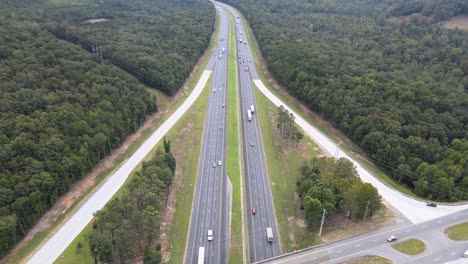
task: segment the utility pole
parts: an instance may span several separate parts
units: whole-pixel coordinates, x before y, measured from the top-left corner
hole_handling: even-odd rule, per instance
[[[321,236],[324,222],[325,218],[326,211],[327,210],[323,209],[323,214],[322,218],[321,223],[319,234],[319,238]]]
[[[368,201],[366,208],[365,214],[363,222],[363,225],[366,221],[366,218],[368,213],[368,209],[370,204],[370,201]]]
[[[346,213],[346,217],[344,227],[345,230],[346,228],[347,222],[350,215],[350,211],[349,209]]]

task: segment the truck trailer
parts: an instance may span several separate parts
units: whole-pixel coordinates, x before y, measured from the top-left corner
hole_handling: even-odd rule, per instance
[[[205,248],[203,247],[199,247],[198,260],[198,264],[204,264],[204,262]]]

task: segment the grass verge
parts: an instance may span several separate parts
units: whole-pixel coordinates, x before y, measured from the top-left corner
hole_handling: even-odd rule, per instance
[[[248,34],[249,40],[248,44],[252,53],[258,76],[270,91],[303,118],[336,143],[342,141],[341,148],[344,151],[354,159],[360,162],[360,164],[383,182],[402,193],[417,198],[421,198],[416,195],[408,188],[397,183],[389,176],[367,158],[365,157],[365,152],[357,145],[350,140],[330,123],[322,119],[318,114],[311,111],[304,107],[303,104],[291,96],[283,89],[279,89],[277,84],[271,76],[267,76],[262,68],[266,68],[266,64],[262,56],[254,34],[243,15],[237,10],[241,17],[241,20]]]
[[[243,219],[241,209],[241,195],[244,195],[241,191],[241,169],[239,157],[240,152],[239,145],[238,106],[237,71],[237,67],[235,62],[236,56],[236,44],[234,24],[232,16],[228,14],[229,20],[229,31],[230,29],[229,42],[228,79],[227,127],[227,173],[232,185],[232,200],[231,223],[231,233],[230,246],[229,263],[243,263],[242,230],[242,223]]]
[[[193,195],[193,186],[195,186],[195,182],[198,158],[200,147],[200,140],[203,127],[203,122],[206,111],[207,100],[199,100],[191,107],[191,111],[186,113],[167,134],[166,138],[172,141],[171,148],[177,162],[177,168],[183,177],[188,176],[190,179],[185,179],[180,183],[183,185],[190,183],[183,193],[178,192],[177,197],[191,194],[190,199],[190,203]],[[54,263],[74,263],[78,264],[93,263],[93,259],[90,253],[87,242],[86,235],[92,229],[89,223]],[[179,234],[184,238],[188,230],[188,223],[190,218],[190,210],[178,210],[176,205],[176,211],[182,212],[179,216],[174,218],[175,222],[181,221],[181,225],[177,225],[180,232],[185,231],[185,234]],[[144,159],[146,161],[152,159],[155,155],[156,150],[163,143],[159,142]],[[206,85],[201,97],[207,98],[209,89],[207,89],[211,84],[211,78]],[[185,239],[177,239],[174,244],[183,243],[183,250],[185,247]],[[77,247],[78,242],[84,246],[78,255]],[[123,188],[121,188],[112,199],[121,195]],[[134,169],[134,171],[141,170],[141,163]],[[181,208],[191,208],[191,203],[187,206]],[[184,223],[187,228],[181,228]],[[183,263],[182,259],[178,262],[173,263]],[[177,249],[179,245],[173,247]],[[186,146],[194,146],[189,148]],[[129,177],[126,182],[131,178]]]
[[[457,241],[464,241],[468,240],[468,222],[465,222],[460,224],[448,227],[445,231],[444,233],[451,239]]]
[[[390,264],[394,263],[390,260],[386,258],[380,256],[372,255],[366,255],[368,256],[357,257],[347,261],[341,263],[344,264]]]
[[[185,100],[193,89],[203,73],[211,57],[213,49],[217,42],[217,34],[219,27],[219,19],[217,16],[216,21],[215,31],[212,37],[211,42],[205,53],[200,59],[198,64],[194,69],[192,73],[187,80],[184,86],[176,96],[170,97],[159,91],[149,88],[150,93],[157,96],[159,112],[157,117],[152,123],[149,129],[146,129],[133,145],[129,147],[125,153],[119,156],[111,167],[107,169],[97,177],[95,183],[80,197],[73,202],[73,203],[65,212],[52,222],[50,226],[37,234],[20,248],[16,249],[14,253],[0,262],[13,263],[23,263],[53,232],[56,228],[63,224],[67,217],[73,213],[82,201],[95,191],[96,188],[126,159],[131,156],[168,117],[177,110],[177,109]]]
[[[425,244],[421,240],[415,239],[411,239],[403,242],[392,245],[393,248],[398,251],[408,255],[416,255],[421,253],[424,252],[425,248]]]
[[[266,157],[267,166],[274,203],[277,222],[281,240],[282,252],[289,252],[317,244],[319,241],[315,234],[308,231],[305,224],[302,220],[302,213],[299,209],[299,205],[294,203],[294,201],[298,202],[295,196],[296,186],[296,181],[299,174],[299,168],[303,161],[311,158],[320,152],[316,144],[306,137],[299,143],[295,143],[286,140],[280,137],[276,130],[276,123],[277,107],[272,104],[258,89],[254,89],[256,103],[258,108],[256,114],[260,124],[264,149]]]

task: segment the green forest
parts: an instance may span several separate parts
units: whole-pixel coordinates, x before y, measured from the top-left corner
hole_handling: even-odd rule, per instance
[[[215,19],[214,9],[208,1],[154,1],[144,0],[134,1],[131,6],[128,1],[76,1],[60,0],[61,6],[55,6],[44,0],[30,1],[0,1],[1,12],[0,25],[0,256],[5,255],[72,184],[83,177],[103,158],[117,147],[145,121],[148,115],[157,111],[156,98],[150,94],[143,83],[172,95],[180,88],[204,50],[208,46]],[[101,45],[104,59],[91,53],[91,47],[89,43]],[[84,22],[92,18],[107,18],[106,22],[91,24]]]
[[[161,263],[161,254],[159,245],[154,245],[159,238],[159,231],[161,214],[166,205],[168,190],[175,171],[176,162],[170,151],[170,140],[165,152],[158,150],[155,157],[149,161],[143,162],[142,169],[131,174],[128,182],[125,186],[122,193],[117,198],[113,199],[101,210],[95,213],[95,219],[92,225],[93,230],[87,234],[88,245],[96,263],[135,263],[134,258],[144,253],[144,263],[150,263],[154,264]]]
[[[439,20],[452,15],[468,15],[465,0],[438,1],[423,1],[365,0],[330,1],[326,0],[293,0],[289,1],[269,0],[224,0],[245,14],[258,41],[269,70],[278,82],[310,109],[319,113],[349,137],[365,151],[365,155],[384,170],[397,182],[410,188],[419,196],[431,199],[449,201],[468,198],[468,33],[460,30],[447,30],[440,27],[436,19],[428,19],[424,16],[435,16]],[[418,3],[424,2],[423,6],[406,12],[411,2]],[[401,20],[393,15],[413,14],[409,20]],[[440,14],[439,6],[448,11]],[[424,15],[412,13],[425,11]]]
[[[336,215],[347,215],[359,219],[363,219],[371,216],[382,207],[381,197],[378,193],[377,189],[368,183],[363,183],[360,179],[353,163],[347,159],[343,158],[336,160],[333,158],[321,157],[323,158],[314,158],[305,162],[300,168],[300,176],[296,182],[297,192],[301,198],[301,206],[304,212],[307,225],[310,230],[315,230],[320,224],[324,209],[326,212],[327,225],[332,225]]]
[[[193,1],[189,0],[167,1],[136,0],[131,2],[122,0],[90,1],[81,0],[82,5],[55,7],[47,4],[44,8],[33,8],[13,9],[7,16],[37,22],[50,31],[57,37],[80,45],[87,50],[92,51],[92,45],[97,45],[101,47],[103,57],[136,77],[145,84],[163,91],[169,95],[175,94],[182,85],[192,69],[209,44],[211,33],[214,29],[215,11],[211,4],[207,1]],[[86,23],[90,19],[107,19],[107,21],[98,23]]]

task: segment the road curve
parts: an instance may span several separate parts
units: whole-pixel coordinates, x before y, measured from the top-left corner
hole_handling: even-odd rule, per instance
[[[468,205],[451,206],[449,205],[439,205],[435,208],[426,206],[424,201],[418,200],[405,195],[391,188],[376,178],[358,162],[345,153],[339,146],[339,152],[338,157],[343,157],[348,159],[354,163],[361,179],[365,182],[371,183],[375,187],[377,188],[381,197],[389,203],[413,223],[419,223],[460,211],[468,208]],[[260,91],[271,101],[277,106],[283,105],[286,109],[294,114],[296,124],[302,128],[308,136],[314,140],[319,145],[330,155],[334,155],[337,150],[337,144],[305,120],[267,89],[261,80],[257,79],[253,81]]]
[[[65,223],[35,252],[26,263],[39,264],[53,263],[75,238],[93,218],[93,213],[103,208],[104,206],[122,186],[132,171],[144,158],[151,150],[176,123],[195,101],[199,97],[209,78],[211,71],[205,70],[195,87],[189,96],[184,102],[137,150],[129,159],[125,161],[121,167],[113,174],[82,204],[78,210],[73,213]],[[212,65],[211,61],[208,65]]]

